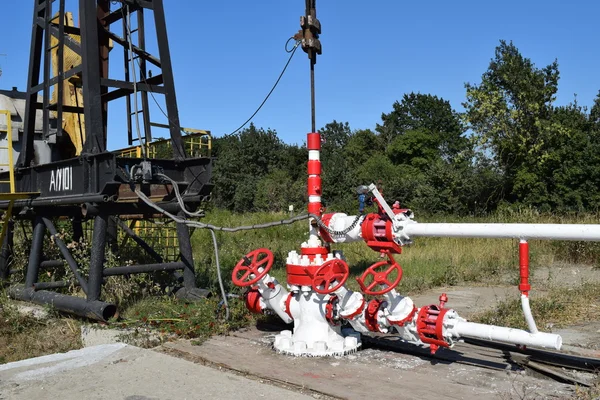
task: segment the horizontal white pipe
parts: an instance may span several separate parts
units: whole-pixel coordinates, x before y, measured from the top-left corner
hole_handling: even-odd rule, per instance
[[[458,337],[467,337],[476,338],[494,341],[498,341],[521,345],[555,349],[560,350],[562,343],[562,339],[560,335],[541,332],[531,333],[518,329],[461,321],[457,321],[448,333]]]
[[[528,325],[528,328],[530,333],[534,334],[538,333],[538,330],[530,308],[529,297],[523,294],[521,296],[521,300],[522,310],[526,321]]]
[[[473,238],[506,238],[529,239],[564,240],[600,241],[600,224],[545,224],[497,223],[411,223],[404,226],[402,232],[410,238],[415,237],[450,237]]]

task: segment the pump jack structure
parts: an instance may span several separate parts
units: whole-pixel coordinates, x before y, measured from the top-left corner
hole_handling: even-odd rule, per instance
[[[171,182],[157,175],[165,175],[177,184],[187,210],[195,210],[211,194],[211,161],[209,157],[188,158],[182,138],[162,0],[79,0],[79,27],[69,25],[64,0],[34,0],[30,59],[22,136],[11,139],[22,142],[12,181],[16,190],[24,199],[9,198],[10,188],[0,184],[0,208],[9,214],[4,218],[19,221],[30,221],[33,227],[24,285],[10,288],[9,294],[16,299],[51,305],[58,309],[100,320],[107,320],[116,314],[116,306],[100,301],[103,277],[147,272],[183,270],[184,286],[177,295],[193,298],[205,294],[196,286],[189,228],[183,224],[177,224],[180,258],[175,262],[166,262],[129,229],[124,230],[156,260],[151,264],[104,268],[107,229],[114,229],[116,218],[140,218],[156,215],[156,210],[140,200],[133,190],[139,189],[163,209],[177,215],[184,215]],[[152,127],[168,127],[173,151],[173,159],[152,159],[120,156],[107,151],[107,127],[109,103],[125,97],[127,106],[127,126],[117,134],[127,135],[130,146],[136,139],[143,147],[152,140]],[[72,221],[75,240],[82,236],[82,222],[93,221],[92,247],[90,257],[89,276],[86,280],[66,245],[58,235],[53,220],[67,219]],[[39,282],[40,268],[67,263],[87,297],[83,298],[60,294],[47,289],[61,287],[59,283]],[[8,278],[14,232],[11,223],[5,233],[0,260],[0,280]],[[76,118],[85,127],[79,153],[74,142],[61,128],[66,114]],[[167,125],[153,123],[150,119],[148,95],[165,97]],[[110,58],[119,48],[124,56],[124,77],[109,76]],[[146,48],[146,20],[149,13],[154,24],[158,56],[149,53]],[[46,260],[42,251],[44,240],[55,240],[65,260]],[[84,96],[80,105],[64,104],[66,81]],[[34,146],[35,126],[41,109],[42,129],[48,148]],[[143,135],[134,138],[133,120],[141,115]],[[64,61],[66,51],[78,55],[79,64],[67,65]],[[52,68],[52,52],[58,53],[57,64]],[[9,171],[0,175],[0,181],[9,181]],[[154,74],[149,74],[148,65],[153,66]]]

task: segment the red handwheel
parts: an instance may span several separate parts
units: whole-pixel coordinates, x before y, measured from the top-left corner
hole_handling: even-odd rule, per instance
[[[382,261],[374,264],[365,270],[361,276],[357,280],[363,292],[364,293],[370,295],[382,295],[394,289],[398,284],[401,281],[403,272],[401,267],[389,254],[390,260],[386,261]],[[395,270],[397,273],[397,277],[392,281],[388,278]],[[377,291],[373,290],[377,285],[384,286],[381,290]],[[365,284],[365,283],[371,275],[373,279],[369,284]]]
[[[235,266],[232,273],[232,280],[235,285],[243,287],[254,285],[268,273],[273,263],[273,253],[269,250],[265,248],[259,248],[245,255]],[[251,278],[252,274],[255,277]]]
[[[316,271],[312,281],[312,287],[315,292],[323,295],[332,293],[339,289],[346,281],[349,276],[349,269],[347,263],[339,259],[334,259],[325,262]],[[335,286],[330,286],[335,283]]]

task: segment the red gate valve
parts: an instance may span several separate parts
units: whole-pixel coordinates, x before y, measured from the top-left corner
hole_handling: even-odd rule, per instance
[[[402,279],[403,272],[401,266],[394,260],[392,256],[388,253],[389,260],[376,263],[366,269],[363,273],[357,280],[363,292],[364,293],[370,295],[382,295],[389,292],[395,288]],[[395,272],[397,273],[397,277],[392,282],[388,278]],[[372,290],[378,285],[384,287],[380,290]],[[364,283],[369,280],[369,277],[372,277],[372,281],[368,284]]]
[[[329,294],[334,292],[343,286],[349,276],[349,267],[345,261],[338,259],[334,259],[325,262],[318,268],[314,275],[312,282],[312,287],[315,292],[324,295]]]
[[[232,280],[235,285],[243,287],[254,285],[266,275],[272,266],[274,257],[272,252],[265,248],[259,248],[245,255],[235,266],[232,273]],[[254,278],[250,277],[254,274]]]

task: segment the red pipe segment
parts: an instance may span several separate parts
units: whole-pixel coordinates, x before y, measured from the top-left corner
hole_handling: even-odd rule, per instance
[[[519,244],[519,253],[520,275],[520,282],[519,289],[523,295],[528,296],[528,293],[531,288],[528,280],[529,276],[529,245],[527,241],[521,241]]]

